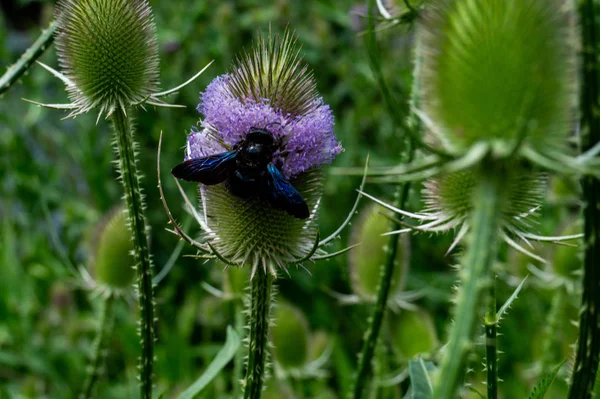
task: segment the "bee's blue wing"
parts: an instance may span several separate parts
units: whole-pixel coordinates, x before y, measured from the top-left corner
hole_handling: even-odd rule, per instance
[[[221,183],[227,179],[228,174],[235,166],[235,161],[238,153],[232,151],[188,160],[181,163],[172,169],[171,173],[177,178],[188,181],[199,182],[206,185],[213,185]]]
[[[280,171],[274,164],[271,163],[267,166],[268,174],[266,182],[265,196],[274,207],[285,211],[296,218],[305,219],[309,217],[309,209],[304,199],[298,190],[284,177]]]

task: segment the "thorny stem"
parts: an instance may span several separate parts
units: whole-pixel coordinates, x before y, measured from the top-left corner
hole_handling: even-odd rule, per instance
[[[270,317],[271,299],[273,288],[273,276],[269,273],[265,271],[259,270],[251,280],[251,293],[248,316],[249,317],[248,354],[247,367],[244,386],[244,399],[260,399],[263,388],[263,383],[266,371],[268,351],[267,347],[270,322]]]
[[[93,346],[92,356],[91,357],[88,372],[80,398],[81,399],[87,399],[91,398],[96,383],[100,376],[102,364],[105,358],[106,342],[109,337],[110,331],[112,327],[112,309],[114,301],[114,297],[112,294],[105,298],[102,303],[98,329]]]
[[[383,317],[386,309],[399,241],[397,235],[391,235],[385,248],[386,254],[385,262],[381,267],[377,293],[377,300],[371,316],[359,358],[358,368],[353,383],[353,387],[349,392],[349,398],[360,399],[364,390],[366,381],[372,370],[372,361],[383,321]],[[398,112],[400,108],[388,88],[380,66],[380,53],[375,32],[374,21],[370,18],[365,42],[369,58],[370,66],[376,78],[383,97],[388,108],[388,112],[396,126],[405,128],[411,138],[405,141],[410,144],[407,150],[409,163],[413,159],[416,133],[416,129],[406,128],[405,118]],[[410,189],[410,182],[398,187],[395,195],[394,206],[404,208]],[[390,230],[398,230],[400,226],[399,222],[393,221],[390,226]],[[369,16],[374,8],[374,0],[369,0]]]
[[[141,399],[152,399],[152,384],[154,353],[154,341],[155,337],[154,326],[155,321],[151,264],[146,232],[143,197],[140,186],[140,178],[136,165],[136,146],[134,142],[132,126],[123,109],[117,108],[111,118],[114,126],[121,178],[124,190],[128,213],[128,217],[134,246],[134,254],[136,263],[137,285],[140,313],[140,332],[141,354],[139,371]]]
[[[600,275],[600,210],[600,180],[589,176],[582,178],[584,208],[583,212],[584,224],[584,270],[582,304],[580,316],[578,344],[568,399],[589,399],[592,395],[600,358]],[[583,82],[582,98],[581,102],[582,150],[586,151],[600,141],[600,101],[599,62],[597,55],[599,44],[597,19],[600,13],[595,0],[582,0],[580,6],[583,58],[582,66]]]
[[[496,257],[498,243],[499,195],[501,188],[493,170],[485,175],[480,175],[478,185],[474,190],[472,201],[474,208],[470,223],[471,231],[468,242],[467,251],[462,263],[460,272],[462,283],[456,301],[455,319],[450,332],[449,341],[445,350],[440,370],[438,383],[434,390],[433,399],[452,399],[464,366],[465,357],[472,344],[472,338],[484,287],[489,281],[489,271]]]
[[[233,374],[232,379],[233,393],[232,398],[241,398],[241,383],[243,376],[243,369],[244,359],[242,351],[238,350],[234,358]],[[241,300],[235,299],[231,301],[235,320],[235,328],[240,338],[243,339],[245,331],[244,330],[244,313],[241,308],[240,304]]]
[[[498,376],[497,371],[497,327],[498,323],[496,293],[496,285],[495,280],[490,286],[488,293],[488,305],[486,314],[484,318],[484,323],[486,342],[486,360],[487,382],[487,390],[488,394],[487,399],[497,399]]]
[[[0,95],[7,91],[30,67],[44,52],[51,44],[54,39],[54,34],[57,26],[56,21],[52,21],[47,29],[43,30],[38,38],[22,55],[16,63],[9,67],[7,71],[0,78]]]
[[[371,373],[372,361],[387,305],[389,295],[399,242],[398,235],[391,235],[384,249],[386,256],[385,262],[381,267],[377,293],[377,300],[372,314],[359,359],[359,364],[350,398],[358,399],[361,398],[369,375]],[[394,206],[403,209],[406,202],[410,187],[409,183],[399,187],[395,195]],[[400,228],[400,224],[396,221],[391,221],[390,230],[396,230]]]

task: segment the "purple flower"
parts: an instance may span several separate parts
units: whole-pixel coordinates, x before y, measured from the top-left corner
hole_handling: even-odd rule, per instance
[[[240,56],[231,72],[215,78],[202,94],[198,110],[203,116],[198,127],[194,127],[188,136],[185,160],[201,158],[237,149],[244,154],[237,144],[246,140],[248,133],[256,129],[265,130],[273,136],[275,148],[268,146],[268,162],[272,162],[295,189],[295,201],[300,196],[304,205],[300,207],[272,198],[265,190],[257,195],[236,195],[230,174],[224,184],[201,185],[200,189],[201,209],[198,220],[205,234],[207,245],[199,244],[200,248],[231,265],[249,265],[252,269],[251,276],[260,271],[277,275],[277,268],[285,268],[316,256],[325,256],[326,252],[321,247],[317,226],[318,210],[323,189],[321,166],[330,162],[343,150],[333,133],[334,119],[331,109],[318,94],[312,73],[303,62],[294,36],[289,30],[282,36],[270,34],[260,38],[250,50]],[[275,182],[272,170],[268,176]],[[257,186],[263,183],[257,179]]]
[[[331,162],[343,149],[333,133],[334,118],[330,107],[324,103],[322,98],[317,96],[312,86],[313,82],[312,77],[304,68],[285,77],[290,80],[285,88],[296,86],[300,90],[285,90],[260,87],[269,76],[249,76],[247,65],[242,65],[231,73],[216,77],[201,95],[201,101],[197,109],[204,116],[200,129],[193,129],[188,137],[186,159],[202,157],[226,151],[244,138],[251,129],[255,128],[268,130],[281,145],[274,155],[273,161],[288,179]],[[242,87],[243,92],[251,94],[240,96],[239,82],[247,83],[249,79],[255,79],[254,86]],[[291,97],[295,95],[301,96],[296,99]]]

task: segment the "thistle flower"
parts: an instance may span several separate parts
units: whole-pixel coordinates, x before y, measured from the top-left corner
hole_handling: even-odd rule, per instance
[[[447,252],[451,252],[469,232],[469,225],[474,206],[473,199],[473,191],[479,178],[473,171],[462,171],[429,179],[424,182],[424,188],[422,192],[425,208],[416,214],[396,208],[368,194],[363,194],[386,208],[404,216],[421,221],[420,225],[413,226],[403,222],[404,229],[384,233],[384,235],[418,232],[440,233],[455,229],[459,231]],[[503,191],[500,199],[499,220],[500,237],[512,247],[526,255],[541,262],[546,263],[544,259],[519,245],[513,238],[520,239],[530,246],[530,240],[556,242],[577,239],[582,235],[568,235],[556,237],[547,237],[533,234],[529,231],[534,223],[533,217],[541,206],[545,196],[547,185],[547,177],[545,173],[534,172],[518,167],[505,169],[502,178]]]
[[[332,161],[343,149],[333,134],[334,118],[331,110],[317,93],[313,75],[303,63],[294,36],[288,31],[281,37],[261,38],[253,49],[239,58],[230,73],[217,77],[202,94],[198,109],[204,116],[198,128],[193,128],[188,137],[185,160],[197,159],[234,150],[246,139],[250,131],[259,129],[271,135],[277,145],[270,161],[302,196],[309,208],[309,216],[305,220],[292,217],[287,213],[272,206],[262,198],[250,195],[241,197],[233,194],[226,184],[201,185],[200,191],[202,207],[198,220],[205,233],[209,248],[205,245],[203,249],[231,265],[251,265],[253,277],[259,267],[276,275],[276,268],[298,263],[323,254],[318,248],[330,240],[319,241],[316,224],[319,201],[322,191],[320,167]]]

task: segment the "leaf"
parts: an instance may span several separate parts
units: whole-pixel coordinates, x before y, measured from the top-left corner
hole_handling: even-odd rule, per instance
[[[546,393],[554,380],[560,369],[564,363],[564,360],[553,370],[549,373],[545,375],[541,381],[534,387],[532,392],[529,397],[529,399],[543,399]]]
[[[525,276],[525,277],[513,293],[499,310],[496,316],[496,320],[501,320],[501,319],[503,315],[506,311],[512,304],[512,303],[517,297],[524,285],[528,277],[529,276]]]
[[[240,338],[232,327],[228,325],[227,330],[227,336],[225,344],[219,351],[204,373],[189,387],[184,392],[178,396],[178,399],[191,399],[195,397],[208,385],[229,362],[235,354],[241,343]]]
[[[433,392],[433,388],[428,374],[426,366],[422,359],[416,360],[409,360],[409,372],[411,383],[412,394],[411,399],[431,399]]]

